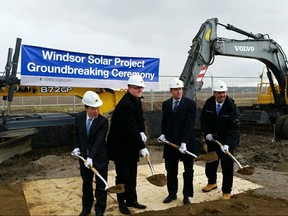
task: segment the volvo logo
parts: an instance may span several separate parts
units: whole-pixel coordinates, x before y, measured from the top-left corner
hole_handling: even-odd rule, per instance
[[[234,46],[236,51],[245,52],[254,52],[255,50],[256,49],[252,46]]]

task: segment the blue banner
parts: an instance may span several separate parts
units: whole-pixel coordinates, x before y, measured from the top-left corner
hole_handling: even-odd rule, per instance
[[[134,74],[142,75],[147,89],[157,89],[159,80],[159,68],[160,58],[154,58],[130,57],[101,55],[80,53],[61,50],[26,45],[22,45],[21,62],[21,85],[61,86],[79,87],[108,88],[126,88],[128,78]]]

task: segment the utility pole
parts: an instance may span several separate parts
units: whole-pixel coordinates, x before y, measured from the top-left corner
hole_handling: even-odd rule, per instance
[[[213,83],[214,81],[213,80],[214,78],[211,72],[207,70],[208,74],[209,73],[211,77],[211,94],[213,94]]]

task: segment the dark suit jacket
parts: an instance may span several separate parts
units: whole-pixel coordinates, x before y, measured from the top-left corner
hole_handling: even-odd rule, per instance
[[[141,100],[136,98],[128,92],[122,97],[122,98],[119,102],[115,108],[112,115],[110,129],[107,140],[108,144],[108,150],[110,159],[116,162],[126,163],[137,162],[139,161],[139,150],[145,148],[145,145],[141,139],[140,132],[145,132],[143,112]]]
[[[232,153],[235,147],[239,144],[240,138],[239,128],[240,124],[240,113],[233,99],[227,96],[222,106],[218,115],[216,113],[216,107],[215,98],[216,97],[212,96],[207,99],[203,107],[200,118],[201,124],[201,128],[205,138],[207,134],[212,134],[219,141],[224,145],[224,144],[229,146],[229,151],[230,149]],[[215,142],[206,141],[207,144],[216,145]]]
[[[106,140],[105,141],[108,130],[108,120],[100,114],[96,119],[94,119],[90,129],[89,136],[87,136],[86,129],[86,120],[87,112],[80,112],[75,118],[75,123],[73,133],[74,148],[79,148],[84,158],[88,157],[92,158],[94,167],[99,169],[103,167],[109,163]],[[90,152],[87,155],[87,149]],[[82,160],[80,163],[83,165]]]
[[[196,143],[196,139],[194,129],[195,120],[196,116],[196,105],[194,101],[183,96],[177,109],[175,113],[172,110],[172,105],[173,99],[171,98],[167,100],[162,103],[162,116],[161,129],[161,133],[164,134],[167,140],[180,146],[182,142],[186,143],[187,150],[197,155],[198,153],[198,149]],[[178,156],[182,160],[194,159],[192,156],[185,154],[180,153],[178,150],[172,147],[165,144],[163,157],[166,158]]]

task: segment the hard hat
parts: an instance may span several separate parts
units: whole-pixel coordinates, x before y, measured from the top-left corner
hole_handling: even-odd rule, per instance
[[[98,94],[92,91],[86,91],[84,95],[83,94],[82,103],[90,107],[101,107],[99,106],[103,105],[103,103],[99,96],[98,95]]]
[[[229,90],[228,89],[226,85],[223,81],[219,80],[214,84],[214,85],[212,89],[212,91],[221,92]]]
[[[143,79],[140,75],[133,75],[131,76],[130,76],[127,83],[128,85],[132,85],[141,87],[145,87]]]
[[[183,82],[178,78],[174,78],[169,82],[169,86],[170,90],[172,88],[183,88],[184,86]]]

